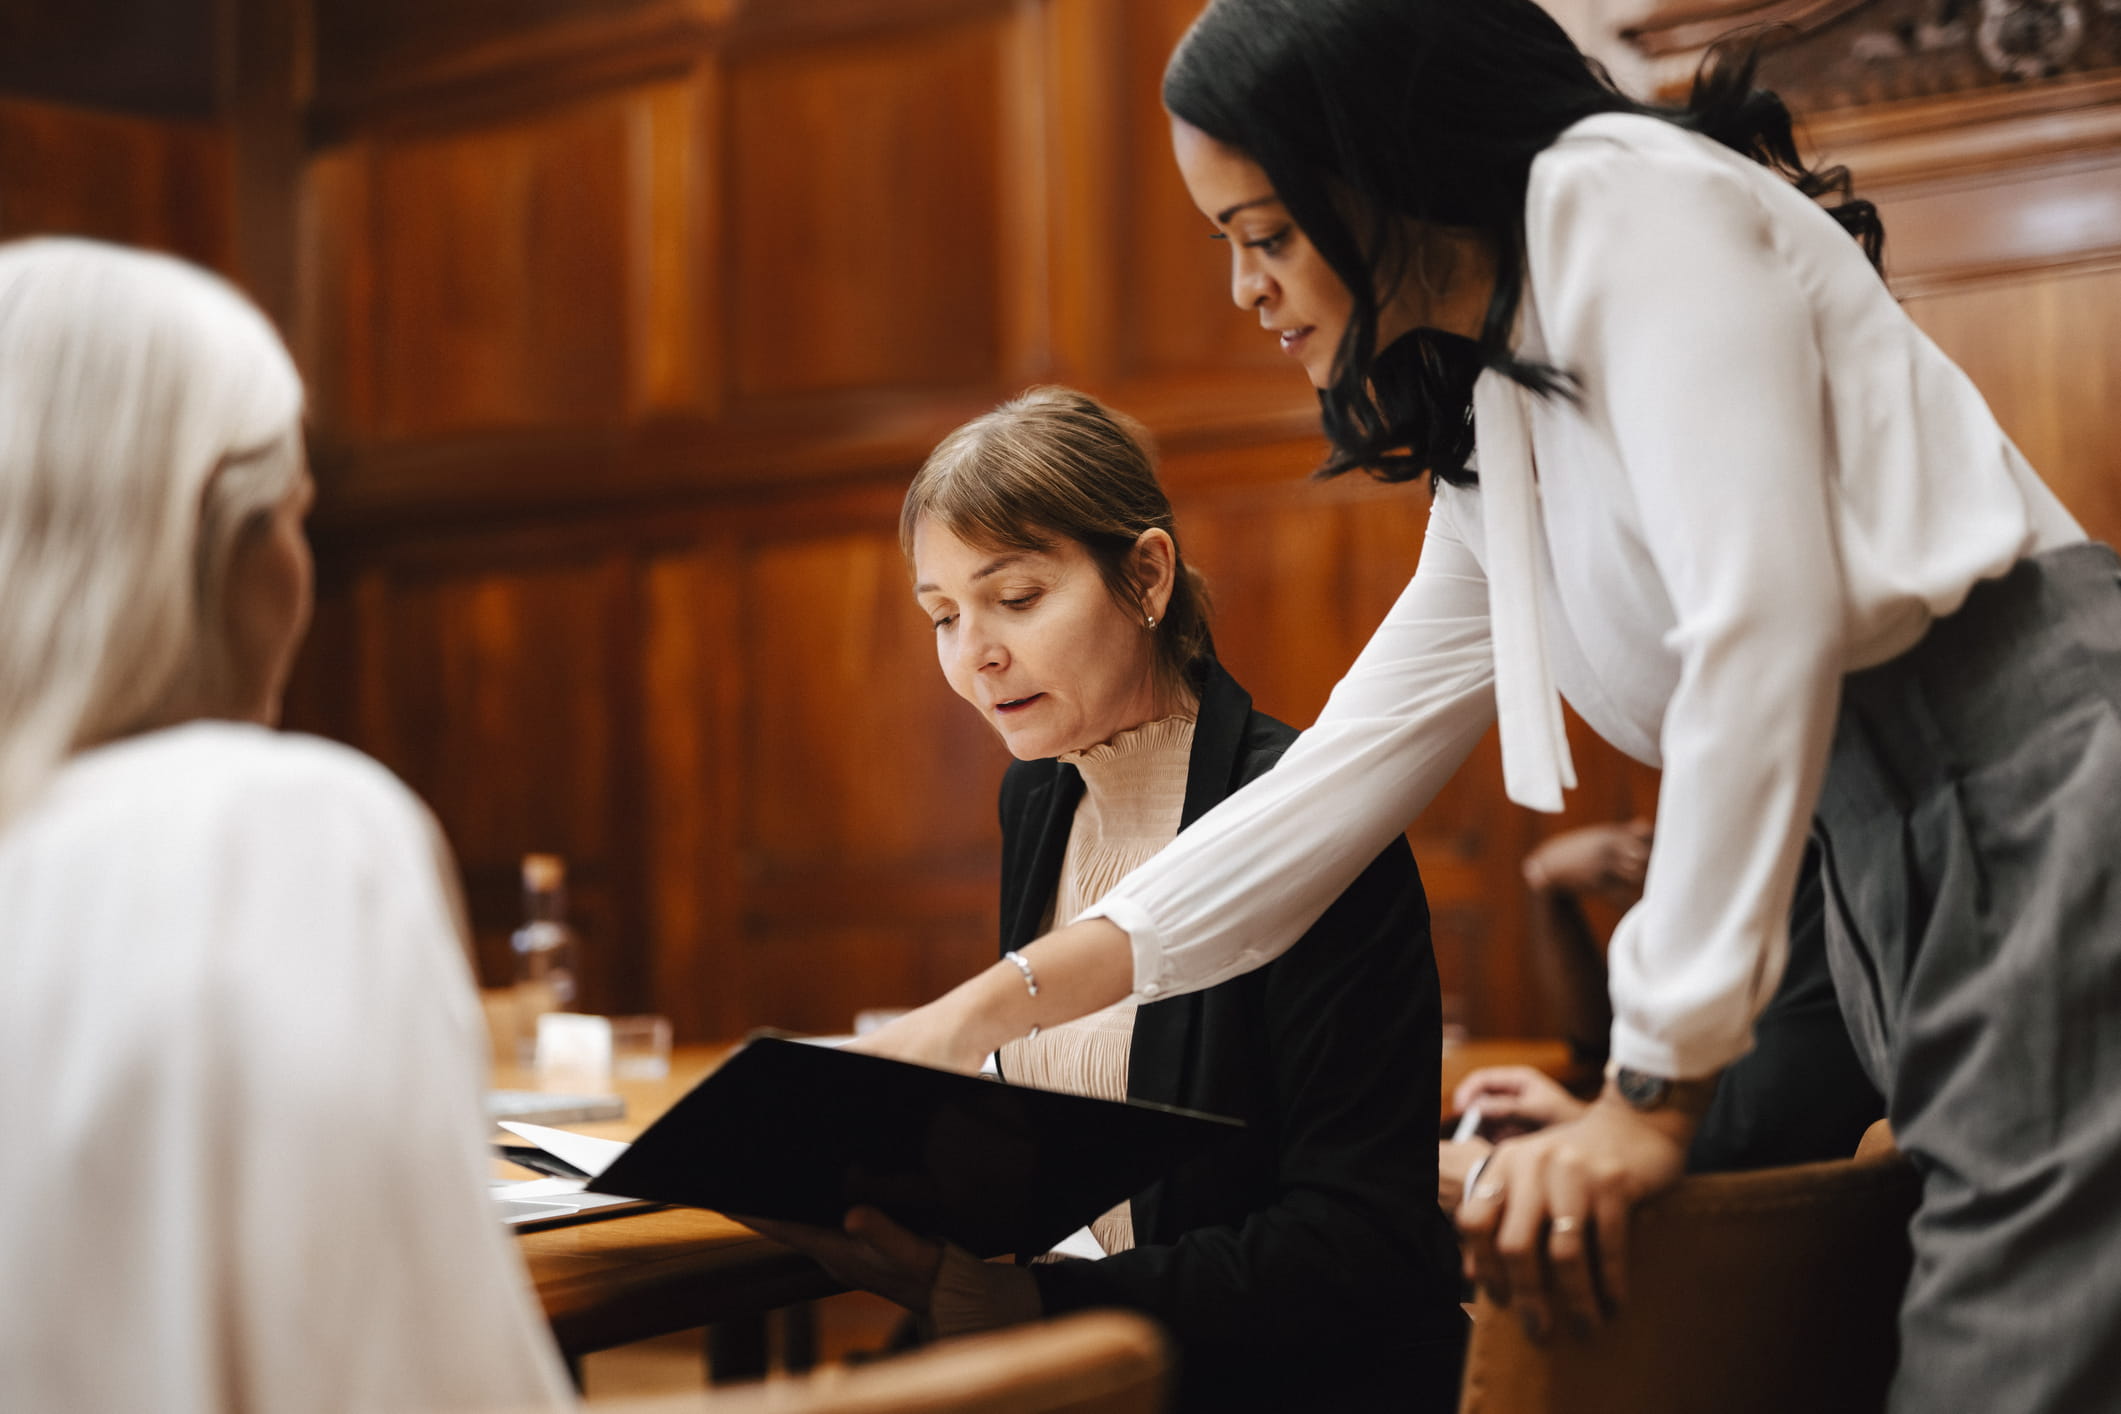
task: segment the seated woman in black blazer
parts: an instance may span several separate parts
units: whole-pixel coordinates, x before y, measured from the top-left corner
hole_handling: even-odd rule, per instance
[[[804,1229],[793,1237],[845,1279],[899,1300],[945,1335],[1090,1307],[1128,1307],[1158,1318],[1173,1334],[1181,1365],[1180,1406],[1191,1409],[1453,1409],[1463,1331],[1455,1239],[1435,1204],[1440,1001],[1424,896],[1407,844],[1395,840],[1288,954],[1268,966],[1193,995],[1120,1007],[1007,1045],[998,1059],[1004,1079],[1117,1099],[1125,1096],[1244,1118],[1241,1142],[1160,1181],[1093,1225],[1103,1259],[988,1265],[902,1230],[873,1210],[856,1209],[843,1235]],[[1138,428],[1084,395],[1043,388],[953,432],[918,474],[905,500],[900,531],[949,684],[991,723],[1015,757],[1002,788],[1002,950],[1017,948],[1082,907],[1214,804],[1272,766],[1297,733],[1260,712],[1214,657],[1199,578],[1180,558],[1171,511]]]

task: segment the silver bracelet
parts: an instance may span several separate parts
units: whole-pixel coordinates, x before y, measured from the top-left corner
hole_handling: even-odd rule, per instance
[[[1013,963],[1023,976],[1029,995],[1035,998],[1039,993],[1039,986],[1033,969],[1027,958],[1019,951],[1009,950],[1003,954],[1005,960]],[[1026,1040],[1035,1039],[1039,1032],[1039,1028],[1035,1023],[1026,1036]]]

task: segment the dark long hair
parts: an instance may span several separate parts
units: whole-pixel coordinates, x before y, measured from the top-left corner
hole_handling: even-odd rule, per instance
[[[1258,162],[1294,221],[1351,292],[1354,308],[1320,404],[1332,451],[1322,476],[1361,468],[1395,482],[1430,472],[1446,482],[1472,484],[1472,387],[1483,368],[1495,368],[1541,396],[1574,394],[1568,371],[1519,359],[1508,343],[1524,288],[1524,209],[1531,164],[1568,126],[1599,113],[1652,115],[1703,134],[1778,172],[1826,207],[1880,265],[1884,232],[1872,203],[1852,198],[1846,168],[1810,169],[1798,154],[1790,112],[1774,93],[1755,88],[1757,39],[1712,50],[1684,107],[1658,107],[1629,99],[1534,0],[1213,0],[1174,52],[1164,75],[1163,98],[1169,113]],[[1403,233],[1407,219],[1481,235],[1498,255],[1496,285],[1478,341],[1423,328],[1376,349],[1380,305],[1419,270]]]

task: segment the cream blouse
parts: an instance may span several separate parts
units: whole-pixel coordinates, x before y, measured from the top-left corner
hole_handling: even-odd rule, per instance
[[[431,820],[412,794],[378,764],[332,743],[225,723],[197,723],[98,747],[69,761],[35,803],[0,831],[0,1011],[0,1182],[16,1215],[0,1227],[0,1410],[178,1414],[575,1409],[577,1403],[515,1246],[488,1198],[485,1034]]]
[[[1182,713],[1119,733],[1107,742],[1058,758],[1080,770],[1086,787],[1073,819],[1055,898],[1053,916],[1070,916],[1090,904],[1175,837],[1182,816],[1195,719]],[[1101,1012],[1044,1030],[1034,1039],[1011,1042],[1001,1049],[1001,1068],[1009,1082],[1112,1100],[1125,1100],[1136,1000],[1131,997]],[[1032,1318],[1039,1314],[1037,1291],[1028,1273],[1018,1268],[979,1261],[952,1247],[948,1250],[932,1296],[931,1320],[939,1334],[956,1334]],[[1092,1233],[1107,1255],[1134,1247],[1130,1204],[1124,1201],[1091,1224]]]
[[[1786,947],[1785,915],[1836,720],[1842,676],[1901,654],[1972,588],[2030,553],[2083,540],[2082,530],[2012,446],[1971,383],[1907,317],[1845,231],[1774,173],[1711,141],[1647,116],[1603,115],[1578,123],[1534,162],[1527,197],[1523,353],[1577,374],[1582,402],[1536,398],[1489,372],[1475,390],[1480,489],[1439,488],[1418,572],[1312,726],[1269,774],[1228,799],[1080,917],[1107,917],[1131,935],[1139,997],[1195,991],[1264,964],[1294,943],[1385,843],[1425,807],[1499,714],[1509,797],[1551,811],[1574,780],[1558,707],[1563,695],[1607,742],[1664,773],[1646,891],[1610,944],[1616,1061],[1674,1077],[1711,1073],[1749,1049],[1752,1018],[1778,985]]]

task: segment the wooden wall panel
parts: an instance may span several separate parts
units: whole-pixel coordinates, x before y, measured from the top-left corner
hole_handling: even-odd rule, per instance
[[[386,84],[409,69],[487,51],[534,43],[543,35],[564,34],[568,21],[588,15],[609,21],[656,6],[657,0],[313,0],[318,31],[318,79],[324,89]]]
[[[297,287],[295,327],[290,331],[292,349],[308,383],[310,427],[323,438],[373,436],[376,425],[379,326],[373,196],[372,147],[359,145],[318,153],[308,160],[297,212]]]
[[[1169,156],[1168,121],[1160,100],[1162,70],[1173,46],[1202,7],[1193,0],[1130,1],[1126,6],[1119,70],[1126,82],[1114,99],[1127,115],[1127,146],[1114,177],[1124,182],[1125,207],[1117,234],[1122,246],[1120,299],[1128,311],[1125,371],[1136,376],[1246,367],[1285,370],[1301,383],[1274,340],[1259,330],[1257,313],[1239,310],[1232,304],[1228,247],[1209,239],[1212,227],[1193,204]]]
[[[824,922],[784,931],[760,929],[748,935],[747,974],[758,979],[746,1002],[756,1015],[775,1019],[769,1024],[819,1034],[841,1034],[851,1029],[860,1010],[918,1005],[956,984],[995,957],[994,924],[975,914],[894,916],[884,907],[876,907],[869,923]]]
[[[44,0],[5,0],[0,5],[0,92],[156,116],[205,120],[213,115],[218,95],[217,53],[226,29],[226,7],[218,0],[95,0],[91,3],[59,4]]]
[[[584,997],[593,1010],[632,1009],[643,1002],[646,955],[638,932],[639,824],[630,807],[639,789],[627,668],[638,661],[639,610],[631,568],[623,558],[580,561],[542,557],[454,571],[418,567],[371,574],[358,674],[373,697],[360,743],[415,785],[435,811],[460,856],[476,927],[482,972],[490,983],[509,977],[506,934],[520,918],[519,860],[527,852],[556,852],[569,859],[571,904],[585,939]]]
[[[226,132],[207,122],[140,118],[0,96],[0,237],[40,234],[79,235],[160,249],[217,269],[228,270],[233,250],[230,147]]]
[[[381,438],[405,438],[471,429],[616,422],[627,402],[630,112],[627,101],[603,97],[522,122],[387,141],[374,154],[369,214],[374,255],[376,427]]]
[[[724,288],[718,225],[722,119],[720,74],[704,67],[679,79],[643,87],[631,112],[628,181],[631,201],[629,267],[631,370],[629,412],[637,417],[720,412],[723,389],[721,333]]]
[[[735,270],[730,341],[738,392],[751,397],[772,397],[838,390],[992,383],[1002,361],[999,266],[1001,81],[1009,51],[1005,27],[993,19],[976,20],[851,44],[773,50],[742,60],[729,75],[732,139],[730,209]]]
[[[2059,272],[1940,291],[1908,302],[1909,312],[1981,388],[2013,441],[2094,536],[2121,545],[2121,441],[2113,410],[2121,406],[2121,264],[2111,268]]]
[[[649,999],[685,1035],[735,1036],[757,1022],[741,925],[745,871],[742,857],[744,804],[752,779],[752,756],[740,746],[752,737],[743,664],[744,614],[739,546],[725,539],[707,547],[653,555],[642,572],[642,751],[652,768],[644,773],[642,809],[647,896],[641,943],[648,954]]]

